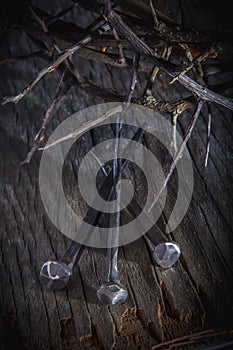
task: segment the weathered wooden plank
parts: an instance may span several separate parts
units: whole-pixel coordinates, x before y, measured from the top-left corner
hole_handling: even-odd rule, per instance
[[[162,341],[169,340],[206,328],[232,327],[232,241],[232,192],[232,145],[231,116],[229,112],[213,108],[212,132],[209,165],[204,171],[203,166],[205,139],[205,127],[204,118],[200,117],[189,147],[194,162],[195,178],[195,187],[191,204],[186,217],[176,230],[168,237],[177,241],[181,245],[182,255],[178,264],[170,270],[163,270],[154,266],[149,245],[142,239],[121,249],[119,263],[120,276],[129,293],[126,304],[115,307],[108,307],[100,304],[96,295],[97,288],[105,280],[105,251],[91,248],[85,250],[73,274],[68,289],[55,293],[40,286],[38,276],[41,264],[49,258],[60,258],[70,242],[52,224],[45,213],[40,197],[38,183],[38,173],[40,157],[38,152],[27,167],[19,167],[20,161],[24,158],[35,133],[40,125],[43,114],[55,90],[59,75],[55,72],[38,85],[28,97],[17,106],[5,106],[1,109],[0,122],[0,169],[1,209],[0,224],[1,230],[0,249],[0,305],[1,315],[0,330],[3,334],[2,341],[6,349],[11,348],[13,337],[23,349],[111,349],[148,349]],[[44,60],[32,60],[25,62],[13,62],[0,72],[1,76],[0,84],[3,95],[14,94],[24,87],[44,64]],[[77,58],[74,63],[81,68],[82,72],[99,84],[117,89],[122,95],[126,93],[130,76],[129,69],[113,69],[112,77],[103,65]],[[104,102],[101,98],[87,94],[76,87],[71,90],[65,98],[57,119],[51,125],[51,131],[67,116],[76,111],[99,102]],[[9,37],[12,54],[21,54],[21,48],[34,49],[34,44],[20,32]],[[163,85],[160,78],[154,90],[163,98],[180,98],[184,90],[174,91],[177,86]],[[86,137],[79,155],[84,155],[88,148],[112,134],[110,127],[104,136],[97,130]],[[76,179],[67,167],[69,190],[75,193]],[[140,72],[137,94],[143,90],[146,74]],[[180,118],[182,130],[187,126],[189,119],[187,114]],[[171,198],[166,205],[166,213],[168,217],[175,198]],[[151,137],[147,137],[147,145],[152,149],[156,146]],[[144,190],[142,184],[138,192]]]

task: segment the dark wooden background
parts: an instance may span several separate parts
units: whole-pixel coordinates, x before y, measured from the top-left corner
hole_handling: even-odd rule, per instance
[[[85,250],[79,264],[75,268],[69,287],[65,290],[55,293],[40,286],[38,276],[41,264],[49,258],[60,258],[70,242],[50,222],[43,207],[39,192],[38,179],[40,152],[36,153],[29,165],[19,166],[30,146],[59,80],[59,74],[55,72],[41,81],[26,98],[17,105],[7,105],[0,108],[0,201],[1,205],[0,226],[1,231],[0,242],[0,324],[2,348],[6,350],[15,348],[14,344],[23,349],[150,349],[160,343],[189,334],[207,330],[206,336],[216,333],[215,337],[210,336],[210,340],[220,343],[233,341],[233,334],[229,331],[233,326],[233,282],[232,193],[232,135],[232,113],[216,106],[212,106],[213,115],[210,154],[208,167],[204,170],[206,116],[203,110],[188,146],[193,160],[195,179],[193,198],[186,216],[170,237],[180,244],[183,256],[174,268],[165,271],[154,266],[150,250],[143,238],[121,249],[119,261],[120,276],[130,295],[124,305],[112,307],[101,305],[96,296],[96,291],[105,276],[105,251],[89,248]],[[0,77],[1,97],[18,93],[47,62],[36,58],[0,65]],[[107,87],[113,86],[124,95],[129,82],[130,73],[129,69],[113,69],[112,77],[104,65],[75,56],[74,61],[78,69],[96,82]],[[91,105],[106,101],[74,86],[66,96],[55,120],[50,127],[50,132],[63,120],[75,112]],[[22,31],[16,30],[1,39],[1,57],[26,53],[34,49],[34,44]],[[160,78],[155,88],[161,99],[175,99],[185,91],[168,85],[168,81]],[[77,7],[72,18],[78,20],[80,25],[86,25],[93,15]],[[44,1],[37,4],[54,13],[68,2],[59,2],[59,7],[54,0],[49,5]],[[141,72],[137,89],[138,95],[145,84],[147,75]],[[182,128],[188,125],[189,116],[186,112],[180,119]],[[214,22],[214,13],[206,11],[211,15],[205,25]],[[93,137],[87,135],[86,142],[93,143]],[[148,145],[153,149],[152,140],[148,137]],[[72,176],[70,186],[77,186]],[[223,335],[217,335],[218,330],[223,330]],[[85,142],[81,152],[85,152]],[[159,345],[161,349],[170,347]]]

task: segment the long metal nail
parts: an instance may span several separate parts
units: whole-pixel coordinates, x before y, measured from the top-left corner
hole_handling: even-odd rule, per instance
[[[120,205],[119,207],[121,190],[119,186],[116,192],[116,197],[117,201],[115,203],[115,213],[111,213],[110,219],[107,254],[106,270],[107,276],[106,281],[101,285],[97,291],[97,295],[100,301],[105,304],[110,305],[115,305],[124,303],[128,296],[128,293],[124,286],[121,283],[119,279],[118,268],[118,249],[119,237],[120,215]],[[113,192],[111,197],[115,196]],[[116,176],[117,180],[120,178]],[[113,171],[113,177],[114,175],[114,169]]]
[[[128,296],[128,292],[120,282],[119,278],[118,269],[118,252],[119,230],[119,214],[120,216],[119,208],[116,208],[117,212],[111,215],[111,226],[113,226],[109,228],[109,247],[107,250],[107,261],[106,265],[107,271],[107,278],[106,282],[101,285],[97,292],[97,296],[102,303],[112,305],[120,304],[124,303]],[[118,195],[117,200],[120,200],[120,191],[118,191]]]
[[[76,242],[72,242],[69,248],[61,259],[60,261],[53,260],[49,260],[44,263],[41,268],[40,273],[40,283],[45,286],[55,291],[58,290],[64,289],[67,285],[69,281],[72,274],[72,270],[75,264],[81,256],[84,246]]]
[[[107,262],[106,266],[107,270],[107,278],[106,282],[101,285],[97,291],[97,295],[100,301],[105,304],[112,305],[120,304],[124,303],[128,296],[128,292],[120,282],[118,272],[118,251],[119,237],[120,215],[121,189],[120,182],[118,182],[120,179],[122,171],[122,165],[120,159],[118,167],[118,149],[119,145],[120,123],[118,116],[116,126],[116,136],[113,166],[113,186],[114,190],[113,195],[116,194],[116,200],[113,205],[114,205],[114,213],[111,214],[110,219],[110,224],[108,240],[107,258]]]
[[[72,272],[74,266],[81,256],[84,248],[84,245],[77,242],[73,241],[68,249],[60,261],[53,260],[49,260],[44,263],[41,268],[39,277],[41,284],[53,290],[59,290],[63,289],[68,285]],[[112,171],[105,179],[100,189],[99,193],[103,198],[107,200],[111,196],[112,192]],[[87,212],[84,221],[89,223],[90,227],[97,224],[102,214],[102,212],[94,209],[90,207]],[[82,233],[84,224],[82,224],[78,231]],[[87,234],[87,240],[91,233],[91,229]],[[94,203],[97,199],[94,199]]]
[[[49,260],[44,263],[41,268],[39,277],[41,284],[53,290],[60,290],[66,287],[71,277],[73,268],[75,264],[81,256],[84,248],[84,245],[77,242],[73,241],[68,249],[60,261],[53,260]],[[99,193],[104,199],[108,199],[112,192],[112,172],[106,178],[101,187]],[[90,207],[87,212],[84,221],[89,223],[90,227],[97,224],[102,213],[101,211],[98,211]],[[82,224],[78,231],[82,232],[84,224]],[[87,233],[87,239],[91,232],[91,231]]]
[[[53,260],[49,260],[44,263],[41,268],[39,276],[40,282],[42,285],[47,287],[53,290],[59,290],[63,289],[68,285],[72,272],[73,268],[78,260],[79,260],[82,254],[84,246],[75,241],[73,241],[68,249],[63,256],[60,261]],[[113,194],[114,189],[113,184],[113,169],[105,179],[99,191],[99,195],[106,200],[110,198]],[[90,207],[86,215],[85,220],[87,222],[91,225],[97,224],[102,214],[99,210],[99,212],[91,207]],[[133,136],[132,140],[139,141],[144,131],[139,129]],[[128,164],[127,157],[126,155],[126,160],[122,164],[122,172]],[[82,224],[79,230],[83,231],[82,230]],[[112,255],[117,256],[117,253]]]
[[[99,288],[97,292],[97,295],[100,301],[105,304],[112,305],[120,304],[124,303],[128,296],[128,293],[124,286],[121,283],[119,279],[117,262],[118,258],[118,247],[113,247],[115,248],[108,248],[107,251],[107,278],[106,282],[102,284]]]
[[[181,254],[181,250],[179,244],[175,242],[171,242],[167,240],[167,239],[161,230],[155,222],[151,228],[146,235],[154,245],[153,258],[157,265],[163,268],[170,268],[175,265],[179,258]],[[142,213],[142,209],[136,200],[132,198],[131,202],[127,208],[128,212],[134,217],[136,217]],[[145,222],[150,222],[151,220],[149,216],[143,211],[145,218],[140,220],[139,224]]]

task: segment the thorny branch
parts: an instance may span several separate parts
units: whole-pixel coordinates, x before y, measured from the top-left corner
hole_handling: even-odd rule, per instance
[[[57,88],[44,115],[41,125],[33,140],[33,145],[26,158],[21,164],[29,163],[33,155],[38,149],[45,150],[69,139],[75,138],[109,117],[123,111],[121,105],[115,107],[91,122],[84,124],[77,130],[41,148],[41,146],[45,139],[49,124],[60,106],[63,99],[72,85],[77,85],[84,89],[92,90],[97,94],[104,96],[105,100],[126,101],[126,106],[133,102],[153,109],[157,111],[171,114],[173,126],[172,144],[175,151],[174,158],[161,187],[155,195],[149,211],[152,209],[165,189],[191,136],[203,106],[207,102],[208,111],[205,168],[208,161],[210,146],[211,122],[211,103],[215,103],[233,110],[233,100],[212,91],[208,88],[203,79],[202,63],[219,49],[214,45],[209,45],[194,57],[187,38],[181,30],[171,34],[170,28],[160,20],[150,0],[150,6],[154,22],[154,32],[158,35],[152,36],[149,29],[145,36],[140,34],[141,29],[129,25],[131,17],[123,13],[121,18],[117,12],[108,5],[105,17],[112,28],[112,32],[107,36],[102,33],[110,29],[108,24],[103,24],[103,19],[98,18],[86,31],[82,38],[75,41],[77,43],[62,51],[55,33],[50,33],[50,25],[54,23],[64,14],[72,9],[74,5],[69,7],[55,16],[40,17],[40,12],[34,7],[29,7],[31,15],[36,21],[43,33],[43,39],[47,50],[43,47],[33,53],[3,60],[0,64],[17,59],[26,59],[32,57],[43,56],[50,61],[49,65],[40,71],[34,80],[26,86],[24,90],[15,96],[5,97],[2,105],[11,102],[16,104],[28,94],[40,80],[57,69],[61,76]],[[71,60],[72,56],[77,53],[86,59],[94,59],[105,64],[119,68],[126,67],[132,69],[132,75],[125,96],[120,94],[116,91],[99,86],[80,74]],[[184,111],[191,107],[190,98],[167,102],[159,100],[153,93],[153,88],[158,76],[159,70],[171,77],[170,85],[177,81],[191,92],[193,101],[197,97],[198,104],[185,133],[182,143],[177,150],[176,139],[176,125],[178,116]],[[180,346],[195,343],[195,337],[202,340],[217,334],[199,333],[178,338],[158,345],[154,345],[153,349],[169,346]],[[143,57],[146,63],[147,72],[152,70],[141,98],[134,98],[135,89]],[[178,43],[184,51],[190,63],[179,66],[172,64],[169,60],[173,52],[174,44]],[[102,162],[92,153],[106,176],[107,174]],[[116,226],[119,230],[120,213],[117,207]],[[113,171],[118,168],[117,156],[115,152]],[[119,49],[117,53],[112,53],[112,46]],[[195,79],[188,76],[191,70],[195,75]],[[40,39],[40,30],[35,35],[36,39]],[[99,0],[98,3],[106,3],[106,0]],[[98,48],[103,45],[103,50]],[[193,32],[192,38],[196,36]],[[144,131],[139,129],[139,133]]]
[[[30,162],[33,155],[39,148],[42,142],[44,141],[46,132],[51,121],[54,115],[58,109],[61,103],[63,98],[69,89],[71,85],[67,77],[67,72],[62,75],[62,76],[59,82],[57,89],[53,98],[44,116],[41,127],[35,136],[33,141],[33,145],[31,149],[24,160],[21,163],[21,165],[26,164]]]
[[[153,17],[155,28],[159,28],[159,23],[160,25],[159,21],[156,11],[153,5],[152,0],[150,0],[150,6]]]
[[[180,76],[185,74],[190,70],[197,64],[199,64],[203,61],[214,52],[214,48],[209,48],[211,49],[206,52],[205,52],[197,57],[198,58],[192,59],[191,63],[187,64],[179,74],[174,78],[173,77],[172,81],[169,83],[172,84],[177,80],[178,80]]]
[[[173,78],[172,82],[176,79],[189,90],[200,98],[225,106],[226,108],[233,109],[233,103],[230,99],[215,93],[207,88],[202,86],[183,73],[193,68],[193,64],[189,65],[186,69],[179,72],[179,68],[164,60],[134,33],[125,23],[119,15],[111,9],[109,13],[105,14],[107,19],[113,28],[115,34],[121,34],[132,47],[135,51],[144,55],[150,59],[163,71]],[[58,56],[56,60],[42,70],[38,75],[35,80],[30,83],[23,91],[16,96],[4,97],[3,105],[9,102],[18,103],[37,83],[41,79],[48,73],[52,72],[66,59],[70,57],[79,50],[81,46],[86,45],[91,42],[92,39],[90,34],[88,34],[77,43],[69,48],[63,53]],[[106,3],[106,1],[99,0],[99,3]],[[122,54],[122,46],[121,48],[121,56]],[[162,22],[163,28],[164,28],[164,24]],[[206,56],[206,55],[205,53],[203,60]],[[104,30],[106,30],[106,26]]]
[[[164,23],[158,16],[151,0],[150,1],[151,15],[154,21],[154,29],[148,27],[143,21],[139,21],[127,11],[115,9],[108,0],[96,0],[96,7],[90,10],[101,12],[104,5],[104,17],[107,23],[100,17],[84,30],[74,25],[77,30],[77,42],[63,51],[59,47],[59,41],[61,37],[71,43],[74,35],[71,30],[70,36],[62,32],[57,24],[57,20],[67,28],[71,25],[59,18],[74,8],[75,4],[63,10],[54,17],[33,6],[28,6],[29,12],[18,24],[21,28],[38,42],[43,44],[39,49],[33,53],[3,60],[0,64],[6,63],[13,60],[40,56],[50,60],[49,65],[42,69],[31,83],[26,86],[24,90],[15,96],[8,96],[3,98],[2,106],[9,102],[17,103],[28,94],[41,79],[58,68],[62,75],[60,82],[49,106],[44,116],[41,127],[34,139],[32,148],[22,164],[30,162],[32,156],[36,150],[40,148],[45,136],[49,123],[60,105],[63,98],[71,86],[76,84],[85,89],[90,90],[110,101],[123,101],[137,103],[161,112],[171,113],[173,120],[173,136],[172,143],[176,152],[176,145],[175,134],[177,117],[184,111],[191,107],[190,99],[166,102],[157,99],[152,93],[153,84],[160,70],[172,78],[170,83],[178,82],[190,91],[194,97],[199,99],[198,106],[187,131],[185,135],[184,140],[177,153],[160,192],[155,196],[154,203],[167,184],[183,150],[183,148],[189,139],[204,102],[208,102],[207,140],[206,147],[205,167],[208,161],[211,124],[210,102],[218,104],[233,110],[233,100],[218,94],[208,88],[203,79],[202,62],[211,57],[216,57],[219,52],[224,52],[225,48],[223,43],[214,41],[211,35],[184,31],[180,28],[171,28],[168,23]],[[97,85],[81,75],[76,69],[70,59],[76,53],[87,59],[94,59],[110,66],[120,67],[132,67],[132,76],[126,96],[122,96],[115,91]],[[154,68],[148,80],[143,96],[139,98],[133,98],[138,72],[142,69],[149,71],[152,63]],[[181,66],[170,63],[169,58],[176,44],[184,51],[189,63]],[[195,52],[195,44],[204,44],[205,48],[193,56],[193,49]],[[186,74],[192,70],[196,74],[196,81]],[[108,47],[119,48],[118,54],[110,51]],[[36,22],[37,26],[30,26],[31,17]],[[128,55],[131,47],[133,54],[133,59]],[[104,50],[99,50],[99,47],[104,47]],[[108,30],[112,27],[112,33]],[[110,32],[106,36],[106,31]],[[54,51],[56,55],[54,60]]]
[[[3,105],[10,102],[17,103],[24,97],[25,97],[30,90],[46,75],[56,70],[58,66],[73,55],[76,51],[80,49],[80,47],[85,45],[91,41],[91,35],[89,34],[79,41],[79,42],[67,49],[62,53],[52,62],[46,67],[39,72],[35,80],[28,84],[22,92],[15,96],[11,97],[4,97],[3,100],[4,100],[2,104]],[[102,31],[108,30],[108,25],[104,25],[98,29],[101,30],[99,31],[104,30]]]
[[[155,65],[148,80],[144,93],[144,97],[147,96],[152,96],[152,90],[154,82],[158,74],[159,70],[158,66],[156,65]],[[163,49],[162,54],[161,52],[161,57],[164,59],[168,60],[170,56],[172,49],[171,47],[167,47],[167,44]]]
[[[89,129],[95,126],[106,119],[107,119],[113,115],[122,111],[122,106],[120,105],[115,107],[114,107],[99,117],[94,120],[91,120],[91,121],[84,124],[78,129],[71,133],[65,136],[54,141],[47,145],[43,148],[41,148],[45,150],[50,148],[60,143],[68,140],[72,138],[75,138]]]
[[[159,191],[155,194],[154,199],[148,211],[149,213],[151,210],[157,202],[161,194],[165,189],[169,180],[170,180],[171,176],[172,175],[181,156],[187,143],[191,136],[193,130],[201,111],[203,104],[203,100],[199,100],[196,110],[193,116],[189,126],[185,134],[185,135],[184,139],[175,156],[164,181]]]
[[[127,105],[129,105],[132,99],[135,88],[137,82],[138,70],[140,56],[136,53],[134,53],[133,58],[133,67],[132,76],[129,89],[127,94],[126,101]]]
[[[175,77],[185,87],[198,97],[206,101],[214,102],[232,110],[233,110],[233,100],[229,99],[218,94],[212,91],[207,88],[202,86],[191,78],[184,74],[177,76],[177,67],[163,59],[156,53],[133,32],[125,23],[119,15],[118,15],[111,9],[110,13],[105,14],[107,19],[113,28],[126,39],[134,50],[139,53],[151,59],[162,71],[166,73],[174,79]]]
[[[211,128],[212,117],[211,112],[211,108],[209,104],[207,104],[208,111],[207,122],[207,127],[206,125],[207,130],[206,145],[206,153],[205,157],[204,166],[207,167],[209,155],[210,148],[210,144]]]

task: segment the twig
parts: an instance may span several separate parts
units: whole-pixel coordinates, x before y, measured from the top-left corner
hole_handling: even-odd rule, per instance
[[[112,90],[108,90],[100,86],[98,86],[91,81],[81,76],[70,60],[70,57],[62,62],[60,70],[64,72],[63,63],[69,74],[69,78],[73,80],[75,85],[76,81],[79,85],[80,84],[83,89],[88,89],[94,92],[99,95],[114,101],[119,100],[119,96],[116,92]],[[30,27],[23,25],[23,29],[25,30],[35,38],[40,40],[42,35],[45,40],[47,45],[49,45],[49,49],[55,49],[56,53],[61,53],[61,51],[51,35],[48,35],[48,33],[43,33],[38,29],[36,32],[35,30],[31,31]],[[87,33],[97,30],[102,36],[103,31],[109,28],[104,26],[102,31],[101,23],[103,25],[103,19],[98,18],[92,23],[87,27]],[[85,49],[85,47],[81,47],[77,52],[86,52],[85,58],[92,59],[94,54],[94,59],[98,59],[100,55],[104,56],[99,53],[95,52],[95,55],[93,50],[89,49]],[[105,60],[104,63],[109,64],[113,64],[117,65],[117,60]],[[51,58],[51,54],[47,54],[45,58]],[[131,63],[127,60],[129,65]],[[122,66],[119,64],[118,62],[118,66]]]
[[[45,33],[49,32],[48,31],[48,29],[45,23],[37,14],[34,10],[32,6],[30,5],[28,5],[30,11],[32,15],[36,21],[42,28]]]
[[[133,68],[131,80],[129,89],[127,94],[126,101],[127,106],[129,105],[133,96],[133,95],[137,81],[138,69],[140,56],[136,53],[134,53],[133,56]]]
[[[51,116],[51,114],[54,109],[56,102],[57,104],[58,99],[61,94],[60,93],[61,88],[64,78],[65,74],[63,74],[59,82],[57,89],[50,105],[50,106],[46,112],[41,126],[34,139],[34,141],[38,141],[38,138],[41,142],[42,140],[40,139],[44,138],[44,132]]]
[[[20,165],[24,165],[30,163],[31,160],[34,154],[38,149],[40,144],[38,143],[34,143],[32,147],[28,153],[26,157],[23,161],[20,162]]]
[[[152,95],[153,94],[147,95],[142,97],[138,99],[133,99],[134,104],[135,103],[154,110],[158,112],[171,113],[176,113],[181,114],[184,110],[188,109],[192,106],[191,102],[188,101],[188,99],[181,99],[181,100],[165,102],[156,100]]]
[[[154,82],[157,76],[159,71],[159,67],[156,65],[155,65],[151,74],[148,80],[144,93],[145,97],[147,95],[151,95],[152,97],[152,90]],[[172,47],[167,47],[167,44],[163,49],[161,55],[161,57],[167,60],[168,60],[172,50]]]
[[[56,54],[60,54],[62,53],[61,50],[57,44],[55,40],[50,34],[46,24],[45,23],[37,14],[29,4],[29,8],[34,18],[38,23],[41,27],[45,35],[47,45],[48,43],[50,48],[50,49],[54,49]],[[78,82],[84,82],[84,80],[81,75],[73,65],[70,59],[71,58],[67,58],[63,63],[69,72],[70,70],[71,75],[76,78]]]
[[[176,133],[177,121],[178,115],[177,113],[173,113],[172,116],[172,137],[171,146],[174,150],[174,153],[178,152],[177,151],[177,146]]]
[[[190,63],[191,61],[191,66],[193,63],[193,70],[195,74],[197,80],[201,85],[206,86],[205,82],[203,78],[204,76],[201,64],[201,60],[200,59],[201,55],[199,56],[199,60],[195,60],[192,55],[191,51],[189,47],[186,43],[180,43],[179,46],[186,51],[185,52],[187,58]],[[214,52],[216,53],[216,49],[215,51],[213,49],[213,53]],[[207,54],[207,56],[202,59],[209,57],[208,56]],[[211,51],[210,54],[212,53]],[[192,62],[195,61],[194,63]],[[204,54],[205,56],[205,53]]]
[[[192,103],[187,100],[184,100],[183,103],[177,104],[177,108],[174,108],[172,112],[172,137],[171,146],[174,150],[175,154],[177,151],[177,146],[176,133],[177,121],[179,116],[186,110],[191,108],[192,107]]]
[[[179,43],[179,45],[185,52],[186,56],[189,61],[190,62],[194,61],[193,60],[193,57],[191,51],[189,47],[186,43]]]
[[[119,54],[120,58],[119,62],[122,64],[125,64],[126,62],[123,49],[123,45],[121,44],[120,39],[115,28],[113,28],[113,34],[116,41],[118,45]]]
[[[114,107],[96,119],[83,124],[80,128],[69,134],[63,137],[56,140],[43,148],[40,148],[40,150],[45,150],[50,148],[60,143],[76,137],[82,133],[93,127],[113,115],[117,113],[123,112],[122,111],[123,107],[121,105],[117,105],[119,106]]]
[[[89,60],[94,60],[98,62],[101,62],[107,65],[115,67],[121,67],[119,68],[126,67],[127,67],[132,64],[132,60],[127,57],[125,57],[125,62],[123,63],[119,62],[118,57],[114,54],[103,53],[95,50],[91,48],[82,47],[77,53],[79,56]]]
[[[206,151],[205,158],[204,167],[207,167],[208,163],[209,154],[210,148],[210,143],[211,127],[212,116],[211,113],[211,108],[209,104],[206,106],[208,107],[207,124],[207,130],[206,147]]]
[[[182,70],[179,74],[177,74],[175,78],[174,77],[170,83],[171,84],[173,84],[181,75],[185,74],[190,70],[193,68],[194,68],[195,64],[199,64],[204,60],[213,52],[213,48],[210,49],[210,50],[200,55],[194,59],[192,59],[191,63],[187,64]]]
[[[26,87],[22,92],[15,96],[9,96],[3,97],[3,100],[2,105],[4,105],[7,103],[12,102],[16,104],[29,93],[38,82],[47,74],[52,72],[56,70],[59,65],[66,59],[71,56],[83,45],[87,44],[91,40],[90,36],[86,37],[70,48],[66,50],[63,54],[59,55],[57,59],[49,64],[49,65],[40,71],[37,76],[35,80],[34,80],[26,86]]]
[[[183,141],[178,151],[177,152],[171,165],[167,175],[160,189],[154,196],[153,202],[152,203],[148,211],[149,212],[151,211],[154,206],[157,202],[160,196],[165,189],[169,180],[170,180],[172,174],[178,162],[187,143],[190,138],[191,135],[194,127],[201,111],[204,101],[200,100],[199,101],[196,110],[192,118],[189,126],[185,134],[184,140]]]
[[[27,164],[30,162],[33,155],[39,148],[41,144],[44,140],[46,131],[50,122],[52,119],[54,114],[58,109],[60,105],[62,99],[68,90],[70,86],[70,85],[66,80],[67,75],[63,74],[60,80],[56,91],[54,97],[53,97],[49,107],[48,108],[43,119],[42,125],[37,133],[34,138],[33,145],[31,149],[28,153],[26,157],[21,163],[21,165]]]
[[[92,39],[91,34],[87,35],[77,43],[72,46],[64,51],[64,52],[57,57],[57,59],[52,62],[46,67],[39,72],[35,80],[34,80],[29,84],[28,84],[24,90],[17,95],[15,96],[7,96],[3,98],[3,100],[2,105],[3,105],[7,103],[12,102],[16,104],[24,97],[26,96],[29,91],[31,91],[34,86],[47,74],[52,72],[56,70],[59,65],[65,60],[73,55],[76,51],[80,49],[80,47],[89,43]],[[105,31],[109,29],[109,26],[105,24],[101,26],[99,30],[101,30]]]
[[[172,138],[171,147],[173,147],[176,154],[177,149],[176,138],[176,129],[177,119],[180,114],[186,109],[191,107],[191,104],[182,101],[181,103],[177,104],[176,108],[173,108],[172,112]],[[152,94],[152,90],[154,82],[155,79],[159,71],[159,70],[158,66],[155,66],[149,78],[145,89],[144,96],[144,100],[145,100],[149,103],[150,103],[154,100],[156,101]],[[161,57],[167,60],[168,60],[170,56],[172,51],[172,47],[171,46],[169,47],[165,46],[162,52]]]
[[[152,2],[152,0],[150,0],[150,6],[153,17],[154,23],[156,28],[159,28],[159,25],[160,23],[158,19],[156,11]]]

